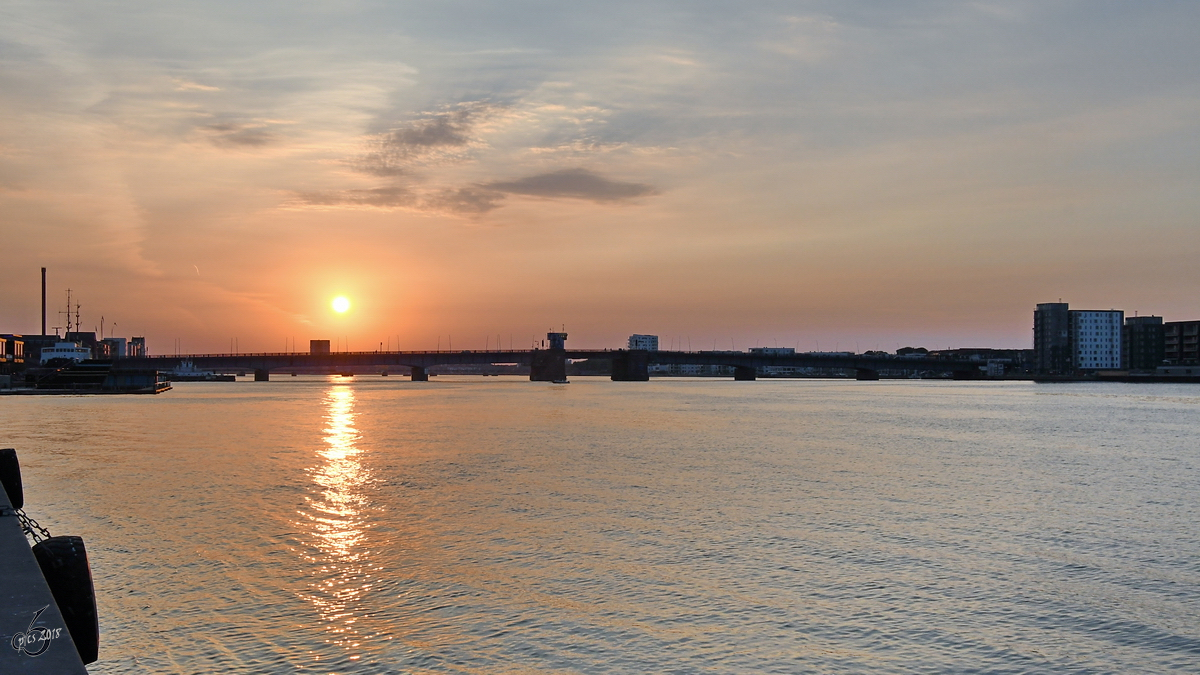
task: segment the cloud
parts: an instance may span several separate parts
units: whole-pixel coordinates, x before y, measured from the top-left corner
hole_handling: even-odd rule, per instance
[[[485,184],[480,187],[500,192],[551,199],[560,198],[570,198],[587,200],[599,203],[620,202],[658,193],[657,189],[647,184],[609,180],[597,174],[582,168],[575,168],[534,175],[511,181],[498,181]]]
[[[426,193],[416,191],[406,186],[389,186],[369,189],[353,189],[340,191],[299,193],[297,197],[302,204],[310,206],[354,206],[387,209],[401,208],[419,211],[446,213],[470,216],[482,215],[500,206],[504,198],[501,193],[476,187],[448,188]]]
[[[176,91],[195,91],[214,92],[221,91],[221,87],[211,86],[179,78],[173,78]]]
[[[356,189],[328,192],[302,192],[297,195],[301,202],[308,205],[317,206],[329,206],[346,205],[380,207],[385,208],[410,207],[416,204],[419,200],[412,190],[403,186],[390,186],[381,188],[363,189]]]
[[[390,209],[397,208],[471,216],[480,216],[502,206],[507,194],[531,196],[546,199],[581,199],[599,203],[625,202],[643,196],[658,194],[652,185],[609,180],[581,167],[534,175],[511,181],[499,181],[463,187],[422,190],[403,185],[396,185],[365,189],[297,193],[298,202],[306,206],[352,206]]]
[[[481,215],[499,207],[504,198],[503,194],[490,190],[471,187],[444,190],[424,202],[427,208],[434,210],[450,212],[466,215]]]
[[[277,135],[269,131],[265,127],[232,123],[218,123],[203,127],[210,135],[211,142],[221,147],[259,147],[271,144],[278,139]]]
[[[441,112],[429,114],[378,136],[373,143],[373,150],[353,160],[351,165],[360,172],[380,176],[395,176],[409,173],[413,164],[440,163],[465,159],[471,147],[482,144],[472,134],[477,123],[497,107],[487,101],[473,101],[459,104]]]

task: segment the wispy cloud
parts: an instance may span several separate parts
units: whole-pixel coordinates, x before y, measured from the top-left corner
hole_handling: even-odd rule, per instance
[[[214,92],[221,91],[220,87],[206,85],[192,81],[178,78],[173,79],[176,91],[195,91]]]
[[[584,168],[571,168],[529,176],[510,181],[495,181],[482,186],[499,192],[550,199],[562,198],[581,199],[599,203],[622,202],[658,193],[655,187],[647,184],[610,180]]]
[[[463,216],[479,216],[499,207],[504,198],[502,193],[473,186],[427,190],[417,190],[407,186],[394,185],[376,188],[297,193],[297,200],[301,205],[320,207],[338,206],[343,207],[361,207],[379,209],[402,209],[416,211],[453,214]]]
[[[428,114],[390,130],[372,140],[370,151],[352,160],[351,164],[357,171],[378,176],[396,176],[410,173],[414,164],[426,164],[464,159],[472,146],[483,144],[473,135],[474,126],[497,108],[486,100],[462,103],[445,110]]]
[[[388,208],[411,207],[417,204],[419,200],[412,190],[401,185],[367,189],[353,189],[337,191],[298,192],[297,197],[301,203],[314,206],[340,206],[344,205]]]
[[[212,143],[221,147],[259,147],[271,144],[278,140],[278,136],[263,126],[234,123],[218,123],[204,126],[203,130],[208,132]]]
[[[548,199],[577,199],[601,203],[622,203],[658,193],[657,189],[647,184],[611,180],[585,169],[574,168],[528,176],[510,181],[497,181],[460,187],[440,188],[416,188],[406,185],[394,185],[374,188],[333,191],[301,192],[296,195],[299,203],[308,206],[343,206],[428,211],[478,217],[500,207],[509,194]]]

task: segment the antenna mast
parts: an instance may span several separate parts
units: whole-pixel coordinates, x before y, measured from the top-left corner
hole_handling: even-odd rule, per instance
[[[68,333],[72,332],[73,327],[71,313],[71,290],[69,287],[66,291],[67,299],[66,311],[59,314],[66,314],[66,332]]]

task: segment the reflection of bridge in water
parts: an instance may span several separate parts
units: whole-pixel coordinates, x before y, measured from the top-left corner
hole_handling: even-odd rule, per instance
[[[349,369],[357,367],[410,368],[413,381],[428,381],[428,368],[444,365],[473,365],[516,364],[530,367],[531,381],[557,381],[566,379],[567,360],[612,361],[611,379],[617,381],[647,381],[650,365],[680,365],[725,366],[734,369],[734,380],[755,380],[757,368],[778,367],[854,370],[859,380],[878,380],[880,371],[926,372],[951,375],[957,379],[973,379],[980,376],[980,364],[976,362],[850,354],[773,354],[734,352],[697,352],[618,350],[574,350],[565,348],[565,333],[562,339],[551,339],[551,348],[526,350],[400,351],[305,353],[210,354],[130,358],[122,361],[123,365],[171,370],[184,360],[191,361],[196,368],[221,372],[254,370],[256,380],[268,380],[271,371],[285,372],[303,369]]]

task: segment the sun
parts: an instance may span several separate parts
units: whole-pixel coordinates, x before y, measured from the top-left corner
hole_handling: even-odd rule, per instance
[[[335,312],[340,313],[344,313],[350,309],[351,305],[350,300],[344,296],[338,296],[332,300],[332,307]]]

